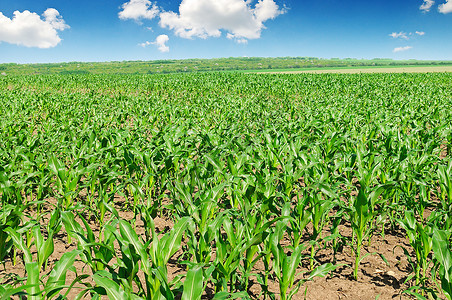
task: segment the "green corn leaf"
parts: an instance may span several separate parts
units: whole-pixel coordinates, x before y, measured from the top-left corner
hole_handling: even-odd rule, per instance
[[[286,263],[285,262],[285,258],[283,250],[280,245],[279,242],[279,237],[277,233],[271,235],[270,239],[271,251],[273,255],[273,267],[275,274],[277,277],[281,277],[281,266]]]
[[[93,279],[97,285],[105,289],[107,293],[108,299],[119,300],[126,300],[130,299],[127,294],[116,282],[109,278],[102,276],[101,276],[98,271],[98,273],[97,273],[93,275]]]
[[[313,279],[316,277],[323,277],[327,276],[330,272],[335,270],[338,267],[342,265],[334,265],[330,263],[328,263],[317,267],[310,273],[307,279],[308,281]]]
[[[418,290],[422,287],[418,286],[413,286],[407,289],[402,292],[413,296],[417,298],[415,299],[422,300],[429,300],[426,297],[418,293]]]
[[[66,253],[65,252],[59,260],[55,265],[49,275],[46,285],[46,290],[47,292],[46,297],[50,298],[56,294],[65,284],[67,271],[73,264],[77,256],[83,252],[80,250],[74,250]]]
[[[191,268],[187,273],[187,275],[184,283],[183,288],[182,300],[192,300],[201,299],[201,296],[203,292],[203,272],[202,268],[203,267],[198,266]]]
[[[86,247],[85,246],[87,242],[82,238],[80,238],[85,236],[85,232],[80,224],[75,221],[74,215],[72,212],[66,211],[61,213],[62,222],[63,222],[65,229],[69,236],[73,238],[77,238],[79,242],[82,247]]]
[[[0,286],[0,300],[11,300],[11,297],[14,296],[27,296],[27,292],[24,292],[34,287],[36,286],[34,285],[30,285],[26,284],[16,288],[10,288],[6,289]]]
[[[294,251],[291,256],[287,259],[287,263],[285,263],[282,267],[282,279],[283,279],[281,284],[280,282],[280,285],[285,292],[288,288],[292,286],[295,277],[295,273],[300,263],[301,259],[301,253],[303,249],[303,245],[299,245]]]
[[[24,262],[27,263],[31,263],[32,261],[32,256],[30,251],[26,246],[21,236],[18,232],[13,230],[13,229],[9,227],[4,230],[4,231],[8,233],[13,241],[15,246],[24,253]]]
[[[219,161],[212,157],[211,155],[207,154],[203,156],[206,160],[207,161],[219,172],[223,172],[223,170],[222,166],[221,166]]]
[[[38,252],[40,252],[42,247],[44,243],[42,234],[40,230],[40,226],[36,226],[32,229],[35,240],[35,244],[38,249]]]
[[[48,239],[44,242],[39,226],[35,226],[33,229],[33,234],[35,238],[35,242],[38,253],[38,258],[39,268],[41,269],[42,266],[47,260],[54,251],[53,234],[54,233],[49,233]]]
[[[93,232],[90,225],[88,223],[85,219],[81,214],[78,214],[79,217],[82,221],[86,230],[86,234],[85,236],[86,240],[90,242],[90,243],[94,243],[95,241],[94,233]]]
[[[143,270],[146,274],[150,275],[151,270],[150,269],[150,262],[148,254],[144,245],[141,241],[140,241],[138,236],[129,223],[123,220],[120,220],[119,223],[120,232],[125,241],[133,245],[136,251],[139,253],[141,262],[143,266]]]
[[[29,296],[29,300],[39,300],[41,299],[40,290],[39,285],[40,287],[40,278],[39,266],[37,262],[31,262],[25,264],[25,267],[27,275],[27,280],[26,285],[30,287],[26,289]]]
[[[66,298],[69,293],[76,283],[82,282],[82,280],[83,280],[90,277],[91,276],[87,274],[83,274],[76,277],[72,282],[67,289],[67,290],[63,298]]]
[[[183,197],[184,202],[185,202],[188,204],[193,205],[192,197],[191,195],[184,185],[176,181],[175,186],[177,190]]]
[[[376,201],[381,194],[390,187],[392,186],[388,184],[379,187],[374,191],[370,194],[369,199],[370,197],[370,202],[372,206],[375,205]]]
[[[331,187],[322,183],[319,183],[318,186],[321,191],[326,195],[331,198],[337,198],[337,196],[335,192],[331,189]]]
[[[224,300],[229,299],[227,300],[240,299],[247,299],[249,296],[247,292],[242,292],[230,293],[225,291],[221,291],[223,292],[216,293],[214,297],[213,296],[213,300]]]
[[[153,273],[159,281],[161,285],[160,290],[161,294],[158,298],[164,298],[160,296],[164,296],[167,300],[174,300],[174,296],[168,284],[167,275],[167,271],[166,266],[164,267],[160,267],[160,266],[152,270]]]
[[[183,217],[176,223],[174,227],[171,231],[170,234],[170,238],[166,240],[161,250],[163,255],[164,263],[166,264],[169,260],[177,251],[180,248],[182,237],[191,219],[190,217]]]
[[[357,212],[358,214],[358,218],[362,220],[364,220],[368,213],[368,201],[365,193],[363,188],[361,188],[358,195],[357,199],[356,199],[354,204]]]
[[[452,261],[452,255],[451,251],[449,247],[449,241],[445,232],[434,227],[433,236],[433,250],[434,256],[445,270],[444,276],[447,281],[451,283]]]

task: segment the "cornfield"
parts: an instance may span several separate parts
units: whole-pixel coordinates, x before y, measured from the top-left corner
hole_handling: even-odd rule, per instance
[[[389,269],[395,269],[394,262],[373,247],[377,241],[392,241],[396,235],[405,242],[389,245],[407,264],[399,290],[399,297],[423,299],[452,299],[452,247],[451,243],[452,203],[452,74],[324,74],[266,75],[230,73],[200,73],[196,74],[151,75],[6,76],[0,79],[0,263],[0,298],[7,299],[24,296],[30,299],[305,299],[312,281],[338,277],[357,283],[367,274],[363,268],[370,256]],[[351,259],[343,260],[344,252]]]

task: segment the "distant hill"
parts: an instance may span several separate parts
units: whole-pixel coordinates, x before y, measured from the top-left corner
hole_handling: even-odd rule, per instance
[[[431,61],[409,60],[397,60],[378,58],[369,60],[348,58],[344,59],[334,58],[326,59],[311,57],[285,57],[271,58],[249,57],[243,57],[239,58],[197,59],[171,60],[137,61],[87,62],[53,63],[45,64],[17,64],[13,63],[5,64],[0,64],[0,73],[8,75],[56,74],[158,74],[192,72],[229,71],[298,70],[317,68],[345,68],[368,67],[413,66],[437,66],[452,65],[452,61]]]

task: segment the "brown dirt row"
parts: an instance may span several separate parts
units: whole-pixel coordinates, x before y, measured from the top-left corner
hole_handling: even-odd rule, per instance
[[[341,252],[337,254],[337,264],[342,265],[325,278],[318,278],[301,286],[299,291],[293,299],[317,299],[321,300],[334,299],[380,299],[409,299],[402,292],[410,286],[405,282],[412,270],[403,251],[398,245],[410,249],[409,243],[401,230],[387,233],[384,237],[377,232],[373,237],[371,243],[364,248],[363,255],[367,253],[378,253],[366,257],[361,264],[358,281],[352,280],[352,268],[354,261],[351,249],[345,245]],[[48,272],[63,254],[76,248],[75,240],[69,245],[64,230],[55,237],[55,250],[50,259]],[[13,265],[11,259],[7,260],[0,270],[0,281],[7,281],[10,276],[25,277],[25,270],[20,258],[18,257],[19,264]],[[177,253],[168,266],[169,279],[175,278],[177,275],[185,272],[177,262]],[[256,277],[252,276],[249,291],[253,299],[262,299],[261,287],[257,282]],[[331,262],[333,252],[331,248],[327,247],[317,252],[316,259],[321,263]],[[156,218],[155,223],[157,232],[166,232],[172,226],[172,222],[163,218]],[[82,261],[76,261],[74,266],[78,274],[90,273],[89,269]],[[306,259],[297,271],[301,273],[296,279],[302,279],[308,272],[308,265]],[[340,231],[343,236],[351,236],[351,229],[345,224],[340,226]],[[278,284],[276,280],[270,280],[269,290],[278,294]],[[133,218],[133,212],[121,212],[121,218],[129,220]],[[255,266],[254,273],[263,272],[264,267],[261,261]],[[68,294],[69,299],[74,298],[81,289],[74,289]],[[94,222],[90,222],[93,230],[97,236],[100,228]],[[74,273],[68,272],[67,282],[70,283],[75,277]],[[211,291],[207,290],[203,299],[211,299],[213,295]],[[137,220],[137,233],[142,234],[141,222]],[[116,201],[116,208],[120,208],[123,201]],[[387,265],[378,254],[383,255],[387,261]],[[52,205],[48,205],[49,212]],[[309,249],[304,253],[308,255]]]

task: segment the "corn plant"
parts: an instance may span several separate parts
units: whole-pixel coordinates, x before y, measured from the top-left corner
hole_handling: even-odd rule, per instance
[[[33,297],[63,298],[76,290],[77,297],[197,299],[211,295],[217,299],[248,298],[257,281],[262,291],[258,297],[294,298],[305,281],[334,270],[334,265],[320,265],[318,251],[331,245],[334,254],[330,262],[349,244],[354,257],[353,276],[357,280],[366,249],[377,231],[383,236],[404,228],[411,246],[405,249],[415,271],[408,278],[412,294],[438,296],[430,287],[427,272],[432,269],[445,282],[443,290],[447,293],[447,264],[440,254],[445,245],[435,243],[447,240],[451,220],[450,163],[451,133],[450,74],[355,74],[342,75],[206,73],[162,76],[108,75],[48,76],[1,76],[0,84],[0,261],[17,265],[17,259],[23,257],[25,278],[14,277],[17,284],[0,284],[0,294]],[[64,257],[71,273],[74,260],[82,269],[73,283],[65,282],[64,275],[52,275],[51,251],[58,240],[77,245],[77,249]],[[170,229],[155,228],[157,216],[175,225]],[[169,274],[169,265],[178,263],[178,274]],[[353,232],[350,237],[341,230],[349,224]]]
[[[363,256],[361,252],[365,241],[370,237],[372,232],[374,229],[374,220],[377,215],[377,211],[375,211],[373,206],[375,202],[374,200],[378,197],[379,192],[370,194],[367,191],[365,187],[361,187],[357,197],[353,199],[351,206],[344,209],[348,215],[353,232],[353,237],[351,242],[351,246],[355,256],[355,261],[353,271],[353,278],[358,281],[358,276],[359,266],[361,262],[369,253]]]
[[[450,231],[440,230],[437,228],[433,228],[433,236],[432,245],[434,256],[439,266],[438,274],[440,278],[441,288],[445,295],[448,300],[452,299],[452,250],[450,244],[450,237],[451,233]]]
[[[121,254],[119,257],[112,248],[110,254],[114,255],[117,261],[117,269],[111,267],[108,261],[96,259],[99,263],[105,262],[104,267],[97,270],[92,277],[96,284],[103,289],[101,291],[94,288],[86,289],[84,293],[104,294],[114,298],[120,297],[133,298],[139,297],[149,299],[174,299],[173,289],[178,289],[177,281],[173,283],[168,282],[167,273],[167,264],[169,260],[179,248],[183,234],[190,219],[184,218],[179,221],[175,226],[173,230],[159,239],[151,222],[149,230],[155,231],[152,235],[152,241],[145,242],[138,236],[129,223],[123,220],[119,220],[119,233],[112,225],[106,225],[105,229],[120,245]],[[139,269],[144,273],[145,279],[143,283],[138,276]],[[185,289],[189,290],[192,286],[187,284]],[[138,292],[134,291],[134,285],[138,286]],[[196,285],[195,281],[192,285]]]
[[[20,233],[10,228],[6,229],[15,245],[23,254],[23,259],[27,278],[24,286],[17,288],[10,288],[5,291],[5,295],[11,295],[20,294],[23,290],[33,299],[51,298],[60,292],[61,290],[66,289],[66,296],[76,283],[82,279],[77,277],[69,286],[66,282],[66,275],[68,270],[73,264],[76,258],[82,251],[76,250],[65,253],[48,274],[42,274],[40,270],[42,265],[47,262],[48,257],[53,253],[53,245],[49,246],[53,241],[50,239],[43,241],[39,228],[35,226],[33,230],[35,237],[35,243],[38,250],[38,256],[37,261],[33,261],[32,253],[24,241]]]
[[[23,211],[26,208],[24,207],[9,205],[3,205],[0,210],[0,262],[3,262],[6,257],[10,255],[14,245],[13,241],[9,235],[7,231],[8,229],[14,231],[18,229],[22,219]]]
[[[429,224],[424,224],[416,219],[413,211],[405,211],[405,218],[399,221],[400,226],[405,230],[410,242],[410,244],[414,251],[416,260],[414,266],[416,282],[416,286],[425,285],[425,280],[427,279],[426,274],[430,263],[429,256],[433,246],[433,227]],[[402,248],[406,254],[409,255],[408,249]]]
[[[452,162],[451,160],[447,166],[441,164],[438,168],[438,173],[439,181],[441,189],[441,195],[440,197],[443,208],[445,211],[449,211],[450,209],[452,198],[452,180],[451,176],[452,172]]]
[[[303,245],[299,245],[293,249],[293,252],[289,255],[285,253],[280,243],[280,235],[274,232],[270,237],[271,251],[273,255],[273,270],[279,285],[279,293],[280,299],[291,299],[298,291],[302,284],[317,277],[323,277],[327,275],[332,271],[338,267],[330,263],[325,264],[317,267],[310,272],[307,277],[299,281],[295,285],[295,280],[299,274],[297,271],[302,258],[302,252],[306,247]]]

